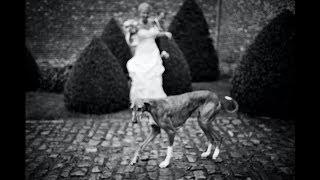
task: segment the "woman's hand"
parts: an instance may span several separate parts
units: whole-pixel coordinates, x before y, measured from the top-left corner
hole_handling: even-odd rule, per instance
[[[165,51],[162,51],[160,55],[162,57],[166,59],[167,59],[171,56],[168,55],[170,54]]]
[[[165,32],[165,34],[170,40],[172,37],[172,33],[170,32]]]

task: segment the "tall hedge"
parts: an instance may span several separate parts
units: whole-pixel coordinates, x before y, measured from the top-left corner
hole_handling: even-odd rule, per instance
[[[103,41],[108,47],[115,57],[120,61],[123,71],[127,74],[128,72],[126,66],[127,61],[132,57],[131,51],[125,39],[125,36],[118,24],[116,20],[113,17],[106,26],[103,32],[102,33],[101,38]]]
[[[163,50],[169,53],[169,58],[167,59],[163,59],[163,64],[165,68],[165,71],[163,75],[163,88],[167,95],[175,95],[184,93],[192,91],[191,76],[188,63],[185,59],[183,54],[176,43],[175,43],[174,39],[170,40],[166,37],[160,37],[156,39],[156,41],[159,48],[159,49]]]
[[[263,28],[254,41],[249,47],[239,65],[235,75],[232,81],[231,95],[239,102],[240,110],[249,114],[285,118],[289,118],[289,110],[290,100],[292,96],[292,89],[294,86],[294,81],[295,65],[294,61],[295,35],[295,16],[290,11],[286,10],[271,21],[268,25]]]
[[[208,25],[201,9],[198,5],[194,0],[185,0],[182,6],[172,21],[169,27],[169,31],[173,34],[174,39],[179,46],[185,57],[190,67],[191,71],[192,80],[197,82],[202,81],[210,81],[217,80],[219,76],[219,64],[218,57],[208,30]]]
[[[129,104],[129,90],[126,77],[119,63],[107,47],[100,38],[94,37],[90,44],[85,49],[75,63],[68,79],[66,83],[64,92],[65,98],[65,103],[68,110],[79,112],[93,114],[100,114],[113,112],[127,108]]]
[[[70,70],[72,67],[72,65],[60,66],[53,66],[52,64],[48,63],[43,63],[40,65],[41,79],[40,88],[42,91],[59,93],[63,93],[65,82],[67,81]]]
[[[39,68],[34,58],[28,48],[25,46],[24,52],[25,56],[24,64],[25,74],[25,79],[26,77],[25,84],[25,91],[33,91],[37,90],[40,86],[40,83],[41,77]]]

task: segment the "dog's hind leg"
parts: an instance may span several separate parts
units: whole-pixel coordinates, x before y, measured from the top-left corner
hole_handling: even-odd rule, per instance
[[[198,123],[200,127],[203,131],[206,136],[209,143],[207,150],[201,154],[201,158],[202,156],[204,158],[209,156],[211,152],[212,146],[214,144],[215,140],[214,136],[212,136],[211,132],[213,128],[212,127],[210,118],[214,112],[214,110],[213,112],[215,106],[214,103],[207,103],[209,104],[205,104],[199,108],[198,117]]]
[[[212,159],[216,159],[218,156],[220,152],[221,139],[219,143],[218,142],[218,138],[213,129],[211,121],[207,122],[202,129],[205,133],[207,137],[210,142],[208,146],[207,151],[201,154],[201,157],[208,157],[210,155],[213,143],[214,144],[218,144],[215,147],[214,152],[212,156]]]
[[[214,130],[212,126],[212,122],[210,122],[210,132],[211,136],[213,136],[215,140],[216,144],[213,155],[212,154],[212,159],[216,159],[218,156],[220,152],[220,147],[222,142],[222,138],[221,137],[218,143],[218,141],[219,137]],[[215,118],[215,116],[214,116],[210,119],[214,120]]]
[[[200,117],[199,120],[199,125],[200,125],[204,126],[203,131],[208,133],[207,137],[209,136],[212,141],[211,142],[212,144],[208,146],[207,152],[203,153],[203,157],[209,156],[212,146],[213,143],[217,143],[212,156],[212,159],[216,159],[220,153],[221,139],[220,140],[219,144],[218,141],[218,137],[213,128],[212,121],[215,120],[216,114],[217,114],[219,109],[217,109],[213,103],[207,103],[201,110],[201,111],[204,115],[201,116],[207,117],[205,119],[201,121]],[[202,123],[206,122],[205,123],[205,124]]]
[[[204,151],[201,155],[202,158],[205,158],[209,156],[211,152],[212,147],[212,143],[210,142],[208,145],[208,147],[205,153]]]
[[[206,152],[203,152],[201,155],[201,157],[205,158],[209,156],[211,152],[212,146],[214,142],[214,139],[210,133],[209,123],[208,120],[202,119],[198,119],[198,123],[200,127],[203,131],[207,138],[207,139],[209,142]]]
[[[156,126],[152,126],[151,125],[152,129],[150,134],[145,141],[141,144],[136,152],[135,151],[134,157],[131,162],[130,165],[132,165],[136,163],[139,157],[139,155],[150,142],[155,139],[155,138],[160,132],[160,128]]]

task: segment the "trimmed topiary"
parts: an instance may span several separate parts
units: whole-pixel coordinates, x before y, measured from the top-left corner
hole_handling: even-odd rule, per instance
[[[295,66],[294,62],[295,30],[295,16],[290,11],[286,10],[275,18],[266,26],[262,30],[255,39],[254,43],[250,45],[242,60],[239,65],[235,75],[232,81],[231,95],[237,100],[240,106],[240,111],[250,114],[284,118],[288,118],[289,110],[289,102],[292,95],[292,88],[294,85],[294,80]]]
[[[69,77],[66,83],[64,92],[65,98],[65,103],[68,110],[79,112],[93,114],[99,114],[108,113],[128,108],[129,102],[129,90],[127,80],[125,75],[121,68],[120,64],[100,38],[94,37],[90,44],[85,49],[80,56],[80,57],[75,63],[72,69]]]
[[[60,66],[53,66],[52,64],[45,62],[47,63],[44,63],[40,64],[40,71],[42,76],[40,85],[40,89],[43,91],[48,92],[62,93],[64,89],[65,82],[67,81],[70,70],[72,67],[72,65]]]
[[[102,33],[101,38],[103,41],[108,47],[115,57],[120,61],[123,70],[127,75],[128,73],[126,66],[127,61],[132,57],[131,51],[125,39],[125,36],[122,31],[117,22],[114,18],[111,18],[111,19],[107,25]]]
[[[219,76],[219,64],[218,57],[213,45],[212,40],[209,36],[208,25],[201,9],[194,0],[185,0],[182,6],[172,21],[169,27],[169,31],[173,34],[174,39],[183,53],[190,67],[192,79],[192,81],[196,82],[203,81],[210,81],[217,80]]]
[[[40,86],[41,75],[40,74],[39,68],[34,58],[28,48],[25,45],[25,57],[24,66],[26,78],[25,85],[25,90],[26,92],[30,91],[34,91],[38,89]]]
[[[160,37],[156,39],[156,41],[158,46],[161,51],[165,51],[169,53],[169,58],[163,60],[163,64],[165,68],[165,70],[163,76],[163,88],[167,95],[175,95],[184,93],[192,91],[191,77],[188,63],[186,61],[183,54],[176,43],[172,40],[174,39],[170,40],[166,37]]]

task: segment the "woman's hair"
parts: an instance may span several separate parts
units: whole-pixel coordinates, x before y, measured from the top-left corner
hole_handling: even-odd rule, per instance
[[[150,6],[151,5],[145,2],[143,3],[141,3],[138,7],[138,11],[141,12],[142,10],[146,10],[151,11],[152,7]]]

